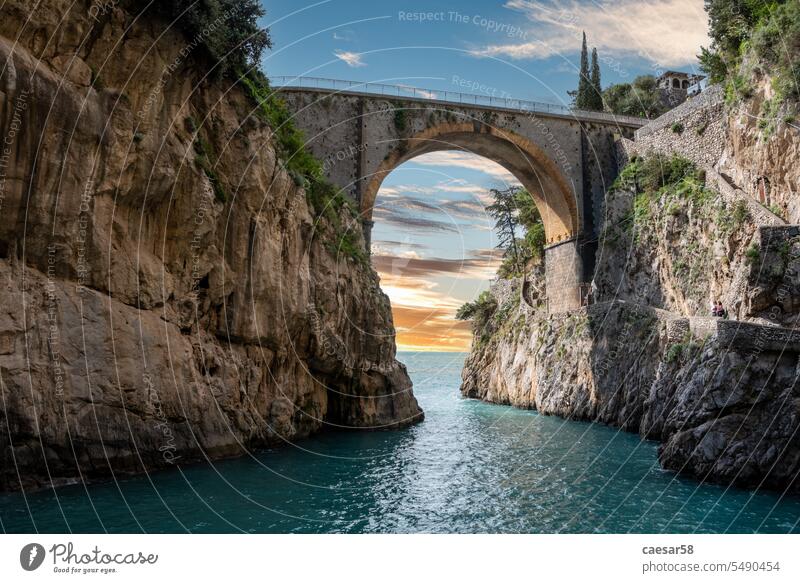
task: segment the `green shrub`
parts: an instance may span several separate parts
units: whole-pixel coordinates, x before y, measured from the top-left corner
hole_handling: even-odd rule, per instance
[[[635,157],[624,167],[611,187],[612,191],[623,188],[654,195],[666,187],[680,187],[675,190],[684,196],[690,194],[699,196],[706,194],[704,189],[705,175],[703,171],[698,169],[691,161],[678,155],[668,156],[660,154],[653,154],[643,158]]]
[[[647,74],[636,78],[633,83],[625,83],[612,85],[603,91],[602,98],[604,107],[606,111],[620,115],[627,115],[652,118],[660,115],[669,109],[662,101],[660,91],[657,86],[655,77]]]
[[[628,163],[622,169],[613,183],[610,190],[631,189],[638,188],[638,175],[641,170],[641,163],[639,157],[632,157]]]
[[[703,136],[709,124],[708,120],[706,120],[694,130],[697,136]]]
[[[767,70],[772,77],[778,101],[800,98],[800,88],[797,83],[800,78],[800,4],[795,0],[706,0],[706,10],[709,14],[711,47],[702,49],[700,57],[701,66],[708,74],[711,82],[726,82],[726,100],[732,104],[742,98],[749,98],[753,92],[751,82],[758,69]]]
[[[758,126],[765,138],[770,136],[774,131],[776,129],[778,121],[778,110],[780,109],[781,103],[777,98],[764,100],[761,105],[761,108],[759,113]]]
[[[729,104],[734,104],[744,99],[748,99],[754,95],[754,89],[752,84],[748,79],[741,75],[736,74],[729,77],[725,87],[725,101]]]
[[[655,193],[664,187],[677,184],[687,177],[696,175],[697,170],[694,164],[687,159],[677,155],[669,157],[659,154],[655,154],[644,159],[639,176],[639,185],[646,192]]]
[[[742,226],[744,222],[750,219],[750,212],[745,202],[740,200],[735,203],[732,213],[733,228],[737,229]]]
[[[784,2],[765,2],[766,7],[753,28],[751,35],[751,49],[764,63],[768,64],[776,79],[774,87],[779,93],[779,99],[800,97],[797,74],[800,70],[800,4],[795,0]]]
[[[456,318],[459,320],[471,320],[472,324],[473,330],[477,332],[484,330],[487,324],[497,310],[498,306],[496,300],[488,290],[481,293],[474,302],[468,302],[462,305],[456,312]]]
[[[777,216],[783,218],[784,216],[784,212],[783,208],[776,204],[772,204],[768,206],[767,205],[768,210]]]
[[[634,223],[640,225],[648,222],[651,216],[651,200],[647,192],[639,194],[635,197],[633,207],[633,217]]]
[[[745,253],[746,260],[748,264],[753,265],[760,263],[760,246],[756,243],[752,243],[748,248]]]
[[[700,345],[690,340],[681,343],[677,343],[670,346],[665,356],[665,360],[667,363],[680,362],[685,362],[694,356],[694,355],[701,347]]]
[[[671,128],[672,132],[678,134],[682,134],[684,130],[684,127],[682,123],[678,122],[674,122],[671,126]]]

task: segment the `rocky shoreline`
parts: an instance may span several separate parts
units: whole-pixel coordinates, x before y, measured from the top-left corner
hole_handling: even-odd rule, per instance
[[[736,321],[703,318],[686,318],[640,305],[617,301],[599,304],[558,317],[526,316],[473,351],[466,361],[461,389],[463,396],[530,409],[568,419],[605,423],[662,442],[658,456],[663,467],[705,481],[741,486],[800,491],[795,479],[800,469],[800,417],[797,412],[800,396],[796,382],[800,334],[781,328],[752,325],[750,329]]]

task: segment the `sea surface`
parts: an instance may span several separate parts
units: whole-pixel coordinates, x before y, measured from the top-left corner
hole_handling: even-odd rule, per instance
[[[754,492],[701,484],[660,469],[657,459],[657,444],[603,425],[564,420],[518,409],[462,399],[458,390],[464,353],[400,353],[399,358],[407,364],[417,397],[426,413],[425,423],[397,432],[334,431],[284,447],[256,452],[250,457],[181,467],[134,478],[34,492],[0,495],[0,527],[6,532],[138,533],[221,532],[286,533],[354,533],[375,532],[492,533],[624,532],[777,533],[800,532],[800,499],[766,491]]]

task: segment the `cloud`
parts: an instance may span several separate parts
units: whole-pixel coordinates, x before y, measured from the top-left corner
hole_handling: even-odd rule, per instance
[[[422,279],[445,275],[456,275],[460,278],[487,280],[493,277],[501,260],[501,250],[487,250],[484,252],[462,259],[403,257],[388,255],[378,255],[372,257],[372,264],[382,277]]]
[[[388,206],[376,206],[373,211],[373,220],[378,220],[398,227],[420,231],[458,232],[459,230],[453,222],[446,222],[412,215],[400,208],[395,208]]]
[[[382,255],[394,255],[402,257],[419,257],[417,251],[428,250],[428,246],[423,244],[412,242],[409,240],[404,241],[388,240],[373,240],[371,244],[371,252],[373,256]]]
[[[417,88],[409,85],[403,84],[398,84],[398,86],[406,90],[411,96],[415,96],[424,98],[429,99],[436,99],[438,96],[436,92],[428,90]]]
[[[522,12],[531,23],[522,43],[494,44],[470,51],[477,57],[508,57],[514,59],[542,59],[565,53],[571,54],[578,50],[582,31],[587,30],[589,46],[596,46],[599,52],[621,57],[633,54],[661,67],[672,67],[694,64],[701,45],[709,45],[707,16],[703,9],[703,0],[624,0],[596,2],[579,2],[575,0],[553,1],[509,0],[504,7]]]
[[[498,180],[510,185],[520,185],[519,181],[507,170],[497,163],[481,156],[467,152],[447,150],[425,154],[418,156],[409,162],[425,166],[455,167],[483,172]]]
[[[463,259],[448,259],[436,257],[422,258],[413,253],[399,255],[390,253],[382,254],[372,253],[372,263],[381,278],[381,287],[391,300],[398,345],[401,349],[417,349],[463,351],[468,349],[472,338],[469,323],[455,320],[455,312],[465,301],[449,294],[455,289],[460,287],[463,296],[475,297],[486,287],[488,280],[493,277],[501,260],[502,251],[496,249],[476,249]],[[443,279],[453,282],[448,292],[439,291]],[[464,282],[469,289],[463,289]]]
[[[425,273],[437,273],[433,266],[412,265],[408,270],[401,270],[401,274],[388,273],[379,269],[373,255],[373,262],[381,277],[381,288],[390,297],[398,347],[404,349],[464,351],[468,349],[472,338],[469,322],[455,320],[455,313],[463,301],[444,293],[435,290],[437,286]],[[399,258],[391,257],[387,259],[379,259],[380,267],[387,268],[386,261],[402,264],[406,260]],[[440,273],[452,273],[451,265],[442,264],[445,270]],[[476,286],[475,297],[479,292],[478,288],[484,288],[485,284]],[[415,277],[411,273],[418,273],[421,277]],[[430,261],[449,261],[435,259]]]
[[[437,182],[434,186],[421,186],[413,184],[401,184],[389,186],[382,186],[379,192],[379,196],[383,198],[402,196],[412,194],[431,196],[441,193],[481,194],[487,191],[486,187],[460,179],[454,178]]]
[[[356,35],[354,31],[350,29],[346,29],[339,31],[333,31],[333,39],[339,41],[352,42],[356,39]]]
[[[439,208],[450,216],[466,219],[486,218],[487,214],[485,206],[483,203],[476,200],[449,200],[441,203]]]
[[[333,53],[336,57],[344,62],[351,67],[362,67],[367,65],[363,62],[361,58],[361,54],[349,51],[343,51],[338,49]]]
[[[400,209],[417,213],[442,214],[450,218],[456,218],[474,221],[487,218],[485,207],[488,194],[484,189],[472,199],[441,199],[434,197],[437,189],[431,189],[430,193],[423,191],[419,194],[431,196],[428,200],[411,195],[407,195],[400,190],[389,193],[380,192],[378,199],[379,204],[376,208],[385,208],[384,213],[399,213]],[[416,188],[410,192],[420,192]],[[475,226],[482,226],[481,222]]]
[[[429,186],[405,185],[395,185],[381,188],[378,197],[378,205],[373,208],[373,218],[399,226],[422,230],[456,232],[462,229],[490,230],[492,222],[488,217],[485,207],[490,203],[491,197],[487,189],[460,179],[451,179]],[[468,198],[461,198],[465,194],[473,195]]]

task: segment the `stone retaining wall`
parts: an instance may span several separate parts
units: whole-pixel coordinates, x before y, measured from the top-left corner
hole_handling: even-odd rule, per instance
[[[726,139],[726,117],[724,113],[724,96],[720,87],[713,86],[697,97],[686,102],[649,123],[635,132],[636,148],[641,155],[653,150],[667,155],[674,153],[678,154],[700,165],[715,167],[722,155]],[[678,123],[682,131],[675,131]]]

